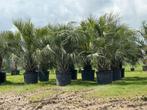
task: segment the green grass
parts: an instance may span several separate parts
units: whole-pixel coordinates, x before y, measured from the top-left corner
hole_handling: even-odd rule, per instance
[[[50,81],[47,83],[40,83],[40,82],[37,84],[30,84],[28,85],[23,83],[23,75],[13,76],[8,75],[7,78],[7,82],[1,85],[0,88],[0,92],[14,92],[18,93],[31,92],[37,90],[47,89],[54,88],[60,88],[65,91],[69,92],[72,91],[83,90],[87,90],[92,89],[93,91],[93,92],[88,94],[88,97],[98,97],[103,98],[116,97],[127,98],[131,97],[140,96],[144,95],[147,96],[147,72],[142,72],[140,66],[138,66],[135,72],[130,72],[127,66],[126,75],[126,76],[124,79],[124,80],[113,82],[112,84],[104,85],[99,85],[95,83],[97,82],[80,81],[81,77],[80,73],[78,76],[78,80],[76,81],[72,81],[71,85],[66,86],[64,87],[60,87],[56,86],[55,79],[55,74],[51,73],[50,76]],[[42,97],[46,96],[45,95],[55,94],[50,91],[49,90],[50,94],[46,92],[45,91],[44,95],[39,96],[37,98]],[[36,98],[36,97],[35,96],[31,98]]]

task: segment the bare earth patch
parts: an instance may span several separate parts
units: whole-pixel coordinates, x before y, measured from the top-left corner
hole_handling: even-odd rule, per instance
[[[147,110],[147,98],[143,96],[139,97],[135,97],[131,99],[122,99],[118,98],[105,100],[98,98],[86,98],[85,96],[89,93],[93,92],[92,88],[91,90],[73,91],[71,92],[67,91],[62,90],[64,89],[59,89],[56,88],[52,89],[38,90],[31,93],[19,93],[19,94],[11,92],[3,94],[0,94],[0,110],[129,110]],[[39,98],[35,99],[34,98],[35,96]],[[45,94],[47,95],[41,95],[44,94]],[[45,93],[50,93],[48,94]]]

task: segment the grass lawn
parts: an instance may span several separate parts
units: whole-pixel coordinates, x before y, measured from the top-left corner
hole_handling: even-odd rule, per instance
[[[129,71],[129,67],[127,65],[126,70],[126,76],[123,80],[114,82],[112,84],[104,85],[100,85],[96,84],[96,82],[81,81],[81,77],[80,73],[78,76],[78,80],[76,81],[72,81],[71,85],[70,85],[63,87],[56,86],[55,78],[55,74],[52,72],[51,71],[50,77],[50,81],[47,83],[43,83],[39,82],[38,84],[32,84],[28,85],[23,83],[23,75],[14,76],[8,75],[7,78],[7,82],[1,85],[0,86],[0,93],[13,92],[17,93],[32,92],[38,90],[40,91],[44,89],[56,88],[60,88],[65,91],[67,92],[83,90],[88,90],[92,89],[94,91],[91,93],[89,93],[88,97],[94,97],[107,98],[116,97],[125,98],[129,98],[139,96],[147,96],[147,72],[143,72],[142,73],[140,65],[139,67],[138,65],[136,71],[132,72]],[[54,92],[53,91],[49,91],[38,97],[42,97],[45,95],[49,95],[53,93],[54,95]]]

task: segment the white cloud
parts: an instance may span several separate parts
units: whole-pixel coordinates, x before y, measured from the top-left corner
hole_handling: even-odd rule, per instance
[[[41,26],[47,24],[48,22],[55,23],[62,23],[70,21],[79,21],[91,15],[98,16],[102,15],[106,12],[110,12],[111,11],[119,13],[123,17],[123,21],[128,24],[132,27],[136,27],[135,28],[140,26],[142,21],[147,19],[147,13],[146,15],[147,9],[147,1],[145,0],[0,0],[0,30],[12,29],[12,20],[14,19],[21,18],[25,19],[27,18],[31,18],[34,23],[38,26]]]
[[[111,7],[115,7],[118,8],[118,9],[120,13],[123,18],[124,22],[128,23],[131,27],[138,28],[140,27],[143,20],[147,20],[147,13],[146,15],[147,7],[147,1],[145,0],[112,0],[112,2],[113,6]]]

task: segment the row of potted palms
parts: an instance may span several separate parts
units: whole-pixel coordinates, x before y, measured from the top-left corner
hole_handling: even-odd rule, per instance
[[[117,80],[121,79],[124,75],[122,66],[125,62],[134,61],[133,59],[137,58],[135,62],[141,57],[140,52],[142,44],[140,43],[140,39],[136,36],[136,32],[135,32],[125,25],[120,23],[118,17],[112,14],[106,14],[97,19],[91,17],[86,20],[81,22],[79,26],[72,22],[65,25],[48,25],[44,27],[40,28],[36,28],[31,21],[24,21],[20,20],[14,21],[14,26],[18,29],[14,32],[5,32],[0,35],[0,38],[7,41],[1,41],[0,48],[1,53],[0,54],[0,67],[2,67],[2,60],[5,56],[5,50],[7,53],[7,55],[14,54],[21,60],[21,64],[25,70],[24,77],[24,81],[27,83],[37,83],[38,79],[38,73],[39,75],[39,81],[48,81],[48,68],[56,68],[56,75],[57,85],[63,86],[71,83],[71,79],[76,79],[77,76],[76,71],[74,66],[83,67],[82,74],[82,80],[94,80],[94,71],[91,65],[95,65],[97,69],[97,82],[103,84],[111,83],[113,80]]]

